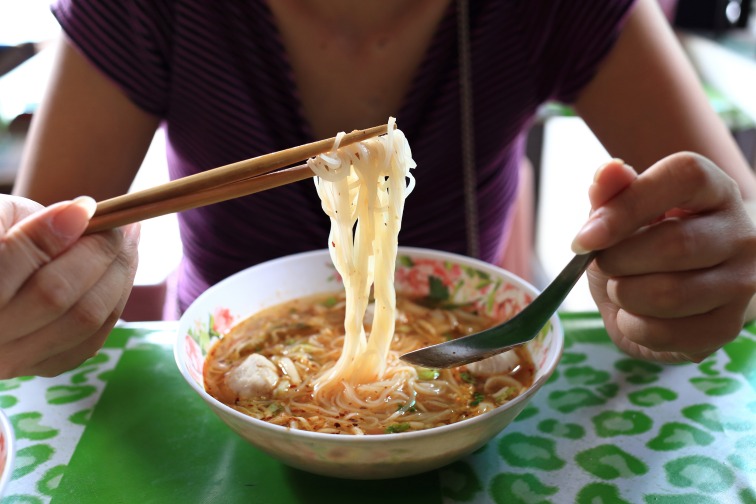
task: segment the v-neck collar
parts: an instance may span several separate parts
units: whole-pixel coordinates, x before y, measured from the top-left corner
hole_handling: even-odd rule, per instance
[[[425,86],[429,85],[423,77],[438,64],[435,57],[437,48],[453,43],[455,31],[454,26],[456,22],[456,0],[452,0],[447,7],[446,11],[440,20],[420,63],[413,76],[407,91],[400,104],[397,114],[397,125],[407,134],[419,126],[420,117],[414,116],[411,111],[414,107],[416,101],[424,95]],[[303,143],[321,140],[315,137],[310,122],[306,118],[302,98],[298,87],[289,55],[283,42],[283,38],[267,0],[262,0],[266,18],[266,24],[269,28],[269,35],[280,49],[280,54],[288,91],[298,119],[298,133]]]

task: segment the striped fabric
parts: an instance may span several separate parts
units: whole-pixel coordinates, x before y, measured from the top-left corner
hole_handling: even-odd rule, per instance
[[[228,163],[315,140],[304,121],[292,74],[268,5],[262,0],[120,0],[112,3],[95,0],[57,0],[52,9],[70,40],[141,108],[163,118],[168,142],[168,161],[171,177],[180,177]],[[523,153],[524,133],[541,103],[550,99],[570,102],[593,75],[600,60],[610,48],[633,0],[471,0],[470,21],[481,255],[483,260],[496,261],[517,184],[517,168]],[[440,25],[401,108],[395,114],[410,143],[418,167],[414,172],[418,184],[407,202],[400,243],[461,253],[466,251],[461,159],[455,10],[453,1]],[[179,306],[183,309],[208,286],[241,269],[272,258],[326,246],[329,225],[310,180],[181,214],[180,224],[185,256],[179,278]]]

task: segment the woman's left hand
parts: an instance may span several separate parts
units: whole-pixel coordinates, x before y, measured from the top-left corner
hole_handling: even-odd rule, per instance
[[[678,153],[662,159],[639,175],[620,161],[613,161],[599,169],[589,192],[593,212],[573,243],[574,251],[602,250],[588,272],[590,288],[609,334],[618,347],[632,356],[665,362],[700,361],[736,337],[742,328],[746,308],[756,292],[756,228],[746,212],[736,183],[708,159],[692,153]]]

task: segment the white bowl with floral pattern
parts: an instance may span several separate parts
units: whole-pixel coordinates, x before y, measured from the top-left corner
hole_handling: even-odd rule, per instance
[[[3,410],[0,410],[0,498],[4,493],[7,485],[11,478],[13,467],[15,453],[14,448],[14,435],[11,423]]]
[[[223,280],[198,297],[180,319],[174,354],[180,372],[191,387],[230,428],[251,444],[286,464],[316,474],[357,479],[374,479],[406,476],[438,468],[475,451],[504,429],[523,409],[554,371],[563,350],[563,331],[558,317],[554,316],[538,337],[527,345],[537,368],[534,383],[521,395],[489,412],[451,425],[410,432],[362,436],[315,433],[286,428],[252,418],[218,401],[206,392],[203,384],[202,371],[208,348],[233,324],[267,307],[303,296],[336,291],[342,287],[326,249],[289,256],[254,266]],[[406,294],[428,295],[431,288],[454,303],[477,303],[480,309],[503,320],[510,318],[537,295],[537,290],[519,277],[487,263],[454,254],[400,246],[395,280],[396,290]]]

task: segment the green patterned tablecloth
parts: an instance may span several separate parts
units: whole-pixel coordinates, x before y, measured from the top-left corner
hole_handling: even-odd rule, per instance
[[[664,366],[627,358],[610,343],[596,314],[563,314],[567,345],[556,374],[513,424],[477,453],[440,470],[406,479],[372,482],[329,479],[290,469],[238,439],[183,382],[174,364],[171,347],[174,323],[132,324],[114,330],[104,350],[79,368],[55,378],[30,378],[0,381],[0,405],[10,417],[17,439],[17,454],[12,480],[0,504],[229,502],[292,503],[374,502],[445,503],[648,503],[661,504],[756,503],[756,325],[748,326],[738,339],[700,364]]]

